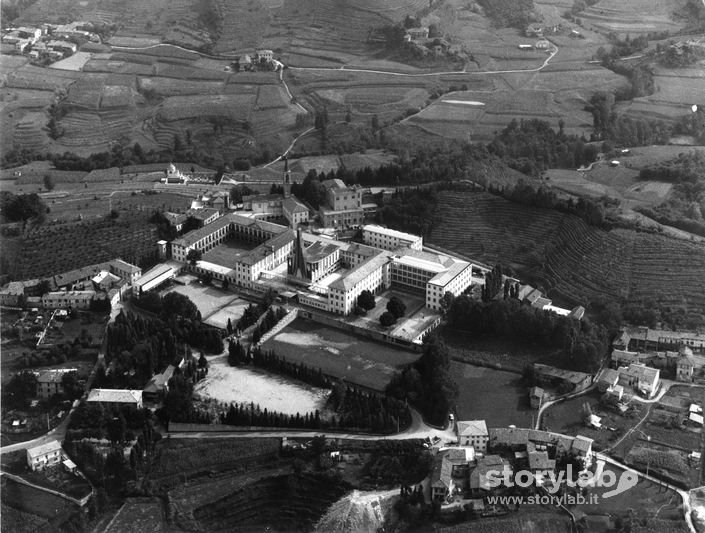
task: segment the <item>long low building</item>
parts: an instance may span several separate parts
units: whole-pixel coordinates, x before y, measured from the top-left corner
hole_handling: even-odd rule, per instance
[[[181,268],[180,264],[172,262],[168,262],[157,265],[148,271],[141,277],[134,282],[133,287],[133,294],[138,295],[156,288],[171,279],[175,278]]]
[[[377,225],[368,224],[362,227],[363,240],[366,244],[391,251],[401,247],[406,247],[416,250],[422,250],[423,246],[423,237],[391,229]]]

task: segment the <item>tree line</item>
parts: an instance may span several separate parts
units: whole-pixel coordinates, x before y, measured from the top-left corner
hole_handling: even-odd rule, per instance
[[[423,353],[418,361],[393,377],[386,390],[390,396],[401,401],[408,401],[420,410],[426,420],[432,424],[443,425],[448,414],[452,411],[458,396],[458,388],[450,369],[450,356],[447,346],[437,335],[430,335],[424,341]]]
[[[538,309],[512,298],[484,302],[475,300],[465,294],[455,298],[447,314],[448,325],[453,328],[473,334],[499,337],[522,343],[538,344],[550,349],[558,350],[563,354],[561,362],[563,367],[575,370],[591,372],[596,369],[609,348],[609,335],[603,326],[594,324],[586,317],[580,320],[559,315],[555,313]]]

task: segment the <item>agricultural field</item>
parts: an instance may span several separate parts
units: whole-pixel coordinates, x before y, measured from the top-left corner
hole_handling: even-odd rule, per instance
[[[209,318],[223,310],[230,316],[232,322],[237,322],[248,303],[239,298],[235,294],[223,291],[213,286],[206,286],[195,282],[184,285],[180,285],[176,284],[161,293],[163,297],[166,293],[175,292],[188,297],[197,307],[204,321],[208,322]],[[227,324],[227,317],[225,321]]]
[[[655,234],[619,229],[607,231],[590,226],[576,217],[553,211],[523,206],[486,193],[462,192],[442,192],[437,207],[437,222],[428,240],[430,244],[435,244],[489,264],[498,262],[515,267],[549,293],[550,297],[584,305],[591,299],[599,297],[636,303],[651,301],[701,314],[705,309],[705,296],[698,281],[705,272],[705,249],[699,244]]]
[[[519,427],[533,427],[536,411],[530,407],[527,389],[520,374],[453,361],[450,366],[459,390],[459,395],[456,408],[458,420],[466,420],[485,419],[491,422],[492,427],[505,427],[512,425]]]
[[[157,445],[156,456],[149,478],[156,479],[172,476],[190,475],[208,471],[219,466],[224,469],[236,467],[242,462],[259,458],[268,458],[276,455],[280,447],[280,438],[205,439],[182,439],[174,438],[161,440]]]
[[[585,27],[593,28],[606,33],[613,32],[623,36],[627,34],[632,36],[665,31],[676,32],[688,25],[686,20],[676,21],[673,16],[674,12],[685,5],[685,0],[634,0],[626,3],[618,0],[602,0],[579,13]]]
[[[150,531],[162,533],[168,531],[162,503],[160,499],[148,499],[128,498],[110,522],[104,533],[121,533],[125,531]]]
[[[702,98],[702,88],[705,83],[705,75],[701,63],[691,68],[668,69],[663,67],[654,67],[654,94],[637,98],[617,105],[616,109],[620,112],[636,118],[656,119],[670,122],[681,118],[691,113],[690,109],[693,104],[701,104]]]
[[[263,348],[273,350],[280,356],[284,356],[288,361],[301,362],[314,369],[319,368],[325,373],[376,390],[383,390],[391,378],[401,367],[418,359],[419,354],[373,341],[310,321],[298,318],[263,344]]]
[[[324,410],[329,391],[314,387],[255,368],[231,367],[228,363],[227,351],[220,355],[209,358],[209,371],[206,378],[198,382],[194,388],[194,393],[204,399],[212,399],[228,404],[233,402],[244,403],[252,402],[262,409],[292,415],[310,413]]]
[[[130,219],[116,220],[102,220],[71,224],[43,226],[29,231],[25,236],[15,239],[6,238],[7,241],[16,240],[18,247],[16,261],[7,266],[15,279],[25,279],[42,278],[88,265],[121,257],[130,263],[137,264],[154,260],[158,252],[155,244],[158,239],[156,228],[147,223],[148,213],[135,213]]]

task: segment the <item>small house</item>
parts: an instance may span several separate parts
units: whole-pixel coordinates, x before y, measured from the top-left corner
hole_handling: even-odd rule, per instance
[[[27,462],[30,469],[34,471],[41,470],[47,467],[59,464],[63,458],[63,451],[59,442],[55,440],[26,450]]]
[[[696,365],[693,356],[692,350],[689,347],[685,346],[681,348],[679,357],[676,364],[676,378],[678,381],[691,382],[693,379],[694,370]]]
[[[543,388],[537,386],[530,388],[529,393],[530,404],[532,408],[539,408],[543,402],[545,394],[545,392]]]
[[[550,42],[546,39],[539,39],[535,44],[535,48],[541,50],[546,50],[550,48]]]
[[[597,384],[598,390],[603,393],[607,391],[611,387],[613,387],[618,384],[619,378],[619,374],[615,369],[604,368],[598,377]]]

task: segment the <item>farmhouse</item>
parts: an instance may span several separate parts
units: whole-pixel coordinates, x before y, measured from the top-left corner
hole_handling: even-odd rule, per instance
[[[691,348],[683,346],[680,352],[680,356],[677,361],[676,372],[676,378],[678,381],[691,382],[693,379],[694,370],[696,365]]]
[[[25,287],[24,283],[20,281],[15,281],[9,283],[0,290],[0,305],[9,306],[18,306],[24,297]]]
[[[273,61],[273,51],[268,49],[261,49],[257,50],[255,56],[257,61],[261,63],[267,63]]]
[[[462,448],[452,448],[441,451],[435,456],[433,467],[431,473],[431,496],[434,501],[446,501],[456,490],[455,478],[467,477],[469,465],[475,462],[475,455],[473,447],[464,447]]]
[[[47,467],[55,465],[60,463],[64,456],[61,445],[58,441],[54,440],[45,444],[27,449],[26,453],[28,466],[33,471],[42,470]]]
[[[535,386],[529,389],[529,396],[530,404],[532,408],[539,408],[543,402],[546,394],[543,388]]]
[[[177,232],[181,232],[182,229],[189,217],[186,214],[180,213],[165,212],[164,217],[171,227],[173,227]]]
[[[613,369],[604,368],[598,377],[597,382],[598,390],[603,393],[607,391],[610,387],[616,386],[619,380],[619,372]]]
[[[554,387],[567,392],[576,392],[586,389],[592,382],[592,375],[585,373],[565,370],[546,365],[535,363],[533,367],[536,380],[541,386],[550,387]]]
[[[162,373],[156,374],[152,377],[144,388],[142,392],[144,400],[155,401],[160,401],[168,391],[168,382],[171,378],[175,370],[175,366],[169,365]]]
[[[548,451],[549,458],[573,457],[581,460],[587,464],[592,461],[592,446],[593,440],[579,435],[575,437],[544,431],[513,427],[511,428],[490,428],[489,432],[488,451],[495,453],[502,451]]]
[[[142,390],[110,389],[92,389],[89,394],[86,401],[92,403],[108,404],[127,405],[131,405],[139,409],[141,409],[143,405]]]
[[[40,371],[37,376],[36,395],[42,399],[47,399],[57,394],[63,394],[63,376],[70,372],[76,371],[76,368],[68,368],[66,369],[53,369]]]
[[[461,446],[471,446],[477,451],[483,453],[487,452],[487,445],[489,436],[486,423],[484,420],[473,420],[471,421],[458,421],[456,427],[456,432],[458,436],[458,441]]]
[[[620,385],[631,387],[641,392],[648,397],[652,397],[658,389],[660,371],[642,364],[633,363],[626,367],[622,367],[618,368]]]
[[[406,247],[416,250],[421,251],[423,247],[423,238],[419,236],[390,229],[377,225],[368,224],[362,227],[363,237],[363,241],[367,244],[374,247],[392,251],[400,247]]]
[[[411,41],[428,39],[429,35],[429,27],[418,27],[416,28],[408,28],[406,33]]]

